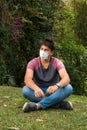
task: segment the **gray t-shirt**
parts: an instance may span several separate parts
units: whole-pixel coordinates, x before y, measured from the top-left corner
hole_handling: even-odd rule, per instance
[[[61,69],[65,68],[64,64],[58,59],[54,57],[51,57],[51,59],[49,65],[47,69],[43,68],[40,60],[40,57],[36,57],[38,58],[34,58],[33,60],[29,61],[27,65],[27,69],[32,69],[34,73],[33,78],[34,82],[40,87],[47,87],[52,85],[56,85],[54,84],[58,83],[59,79],[59,73],[58,73],[60,69]]]

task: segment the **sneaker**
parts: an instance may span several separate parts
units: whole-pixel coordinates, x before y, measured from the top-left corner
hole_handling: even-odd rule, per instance
[[[64,101],[60,102],[59,108],[67,110],[73,110],[73,107],[72,102],[68,101]]]
[[[36,103],[32,102],[26,102],[23,107],[23,111],[26,112],[33,111],[37,110],[37,106]]]

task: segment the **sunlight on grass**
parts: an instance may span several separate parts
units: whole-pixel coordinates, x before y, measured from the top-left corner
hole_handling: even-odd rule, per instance
[[[27,113],[23,113],[22,108],[23,105],[27,100],[22,97],[21,92],[21,88],[11,87],[0,86],[0,105],[1,103],[0,110],[0,130],[37,130],[87,130],[87,97],[83,96],[72,95],[72,96],[67,99],[68,100],[72,101],[73,105],[74,105],[74,109],[73,111],[69,111],[57,109],[51,109],[36,111]]]

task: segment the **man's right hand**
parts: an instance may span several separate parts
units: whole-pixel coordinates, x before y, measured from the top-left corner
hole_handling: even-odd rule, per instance
[[[44,93],[43,92],[40,88],[39,88],[35,90],[34,93],[37,98],[40,98],[45,97]]]

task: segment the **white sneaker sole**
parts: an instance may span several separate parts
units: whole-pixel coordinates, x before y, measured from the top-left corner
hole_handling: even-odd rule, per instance
[[[27,101],[23,106],[22,110],[24,111],[28,103]]]
[[[72,102],[68,101],[69,105],[70,103],[71,109],[73,109],[73,107]]]

